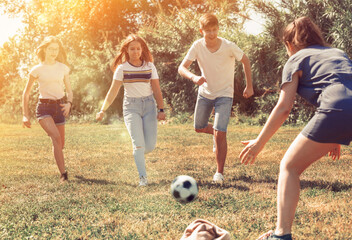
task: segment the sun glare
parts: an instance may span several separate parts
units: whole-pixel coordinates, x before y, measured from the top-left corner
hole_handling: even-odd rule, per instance
[[[9,38],[10,37],[16,34],[16,33],[22,26],[22,24],[21,19],[17,18],[11,18],[6,15],[0,15],[0,27],[1,31],[0,38],[0,46],[2,46]]]

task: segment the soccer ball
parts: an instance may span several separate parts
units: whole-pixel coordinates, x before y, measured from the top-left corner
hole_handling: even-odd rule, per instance
[[[175,178],[171,184],[171,193],[174,198],[181,203],[188,203],[193,201],[197,197],[198,193],[198,187],[197,183],[194,178],[191,177],[186,175],[180,175]]]

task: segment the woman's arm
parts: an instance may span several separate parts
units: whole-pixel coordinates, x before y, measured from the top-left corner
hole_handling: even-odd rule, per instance
[[[30,128],[31,124],[30,122],[29,111],[29,106],[28,108],[29,102],[29,98],[30,92],[36,79],[36,78],[31,75],[29,75],[29,79],[28,79],[27,83],[23,92],[22,99],[22,110],[23,118],[22,123],[23,121],[23,126],[26,127]]]
[[[114,80],[113,80],[110,88],[106,96],[103,104],[100,111],[96,115],[96,120],[99,121],[103,119],[104,113],[109,107],[115,99],[119,91],[119,90],[123,83],[122,81]]]
[[[69,79],[69,75],[68,74],[64,76],[64,82],[67,95],[67,103],[65,104],[60,104],[62,108],[63,114],[65,117],[69,115],[70,111],[72,106],[73,94],[71,86]]]
[[[158,109],[164,109],[164,106],[162,94],[160,87],[159,79],[152,79],[151,82],[151,86],[153,91],[154,97],[156,100]],[[158,120],[165,120],[165,113],[160,111],[158,113]]]
[[[257,155],[258,155],[265,145],[280,127],[288,117],[293,105],[295,98],[297,90],[298,84],[298,77],[300,73],[296,72],[292,77],[292,82],[284,84],[281,90],[280,96],[278,101],[275,107],[271,113],[267,121],[262,130],[258,136],[255,140],[241,142],[247,145],[241,152],[239,156],[241,160],[241,163],[248,164],[248,163],[253,164]]]

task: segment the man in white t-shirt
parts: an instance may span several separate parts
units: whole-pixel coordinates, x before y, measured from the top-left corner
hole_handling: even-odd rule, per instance
[[[224,179],[223,174],[227,151],[227,146],[226,133],[231,111],[233,101],[235,64],[236,60],[242,62],[246,80],[246,87],[243,93],[244,98],[250,98],[253,94],[253,88],[252,84],[250,63],[248,58],[236,44],[223,38],[218,37],[219,25],[218,20],[214,14],[208,13],[202,16],[199,20],[200,26],[200,32],[204,37],[194,42],[178,69],[179,74],[184,77],[191,80],[199,86],[198,95],[195,111],[194,121],[195,131],[199,133],[206,133],[214,135],[214,141],[217,166],[217,171],[212,179],[216,183],[223,183]],[[194,60],[198,62],[202,75],[198,76],[187,70]],[[214,124],[208,123],[213,107],[215,113]]]

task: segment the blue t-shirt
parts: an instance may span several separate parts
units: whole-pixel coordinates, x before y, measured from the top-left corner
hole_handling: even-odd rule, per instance
[[[303,75],[299,79],[297,93],[312,104],[318,107],[318,111],[337,111],[352,110],[352,98],[351,91],[346,91],[346,88],[352,89],[352,62],[344,52],[338,49],[329,47],[325,47],[318,45],[313,45],[300,50],[289,58],[283,69],[282,82],[281,87],[286,83],[292,81],[293,74],[301,70]]]

